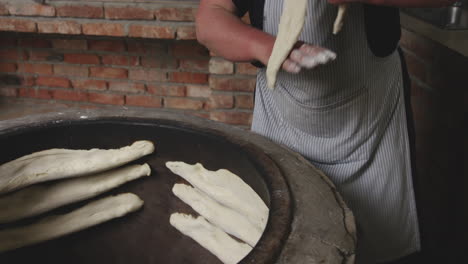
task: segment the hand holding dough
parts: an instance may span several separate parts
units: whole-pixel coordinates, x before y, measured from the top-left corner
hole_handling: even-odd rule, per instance
[[[57,179],[81,176],[99,172],[114,168],[122,165],[154,152],[154,146],[152,142],[146,141],[136,141],[132,145],[117,149],[112,149],[106,150],[100,149],[82,150],[60,149],[52,149],[38,152],[28,155],[22,157],[4,164],[0,166],[0,194],[9,192],[33,184]]]

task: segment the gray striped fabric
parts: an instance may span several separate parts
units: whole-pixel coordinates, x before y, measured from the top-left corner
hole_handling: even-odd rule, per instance
[[[252,130],[288,147],[302,154],[331,178],[356,216],[358,227],[358,250],[357,263],[377,263],[392,260],[407,255],[420,249],[417,217],[411,177],[409,150],[403,95],[401,63],[397,52],[385,58],[379,58],[373,55],[367,44],[364,26],[362,5],[354,4],[350,6],[342,33],[336,36],[332,35],[333,22],[338,10],[324,0],[314,0],[309,3],[307,20],[299,40],[331,49],[338,54],[337,60],[331,64],[312,70],[305,70],[296,75],[283,72],[279,73],[275,90],[268,90],[266,81],[265,70],[260,71],[257,78],[257,87]],[[266,0],[264,30],[276,36],[284,0]]]

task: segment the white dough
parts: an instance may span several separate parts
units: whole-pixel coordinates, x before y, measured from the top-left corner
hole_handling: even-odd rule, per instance
[[[22,157],[4,164],[0,166],[0,194],[8,192],[37,183],[56,179],[76,177],[103,171],[117,167],[154,152],[154,146],[152,142],[146,141],[137,141],[131,145],[118,149],[103,150],[103,149],[80,150],[60,149],[52,149],[38,152],[28,155]]]
[[[38,243],[76,232],[125,215],[129,213],[137,210],[142,207],[143,201],[136,195],[130,193],[126,193],[115,196],[108,197],[95,201],[91,202],[84,206],[69,213],[63,215],[51,216],[30,225],[20,227],[12,229],[0,230],[0,252],[3,252]]]
[[[274,89],[276,81],[277,74],[283,63],[287,58],[293,47],[297,42],[304,25],[308,1],[310,0],[286,0],[284,4],[283,12],[280,21],[278,31],[274,45],[273,50],[268,62],[266,74],[269,88]]]
[[[180,176],[190,183],[191,185],[200,190],[219,203],[239,213],[247,218],[249,222],[253,224],[257,229],[264,230],[268,219],[269,209],[255,191],[239,177],[227,170],[223,169],[216,171],[210,171],[205,169],[202,165],[198,163],[194,165],[187,164],[183,162],[167,162],[166,165],[172,172]]]
[[[248,221],[246,217],[231,209],[223,206],[202,192],[190,186],[183,184],[175,184],[172,190],[174,194],[184,202],[190,206],[199,214],[205,218],[211,223],[220,228],[227,233],[247,243],[251,246],[255,246],[263,233],[263,229],[259,226],[255,226]]]
[[[333,34],[338,34],[341,30],[344,24],[344,19],[347,9],[347,4],[340,4],[338,8],[338,14],[335,20],[333,30]]]
[[[104,172],[94,175],[83,177],[69,179],[48,185],[34,185],[4,196],[0,196],[0,223],[10,222],[24,218],[34,216],[71,203],[84,200],[96,196],[125,183],[139,178],[143,176],[150,176],[151,170],[147,163],[143,165],[133,165]]]
[[[190,215],[175,213],[170,216],[170,224],[186,236],[188,236],[220,259],[224,264],[235,264],[242,260],[252,249],[249,245],[237,241],[224,232],[219,228],[209,223],[202,217],[194,218]]]

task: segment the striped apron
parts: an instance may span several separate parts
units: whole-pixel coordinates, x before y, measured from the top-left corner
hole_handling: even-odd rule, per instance
[[[337,9],[325,0],[310,0],[306,21],[300,40],[335,51],[339,57],[331,64],[311,70],[303,70],[300,74],[279,73],[275,90],[267,89],[265,69],[261,70],[258,75],[252,130],[300,153],[330,177],[355,215],[358,228],[357,263],[379,263],[394,260],[420,250],[419,232],[412,180],[408,136],[403,93],[403,83],[400,57],[397,52],[384,58],[376,57],[369,48],[364,25],[363,6],[359,4],[350,4],[343,31],[337,37],[331,34]],[[264,30],[276,36],[283,7],[283,0],[266,0],[264,11]]]

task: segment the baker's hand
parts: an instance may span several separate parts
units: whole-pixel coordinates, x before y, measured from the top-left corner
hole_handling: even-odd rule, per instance
[[[336,59],[336,54],[330,50],[318,46],[314,46],[307,44],[303,43],[299,43],[292,51],[289,56],[284,62],[282,66],[283,70],[290,73],[299,73],[303,68],[308,69],[312,69],[320,65],[326,64]]]

